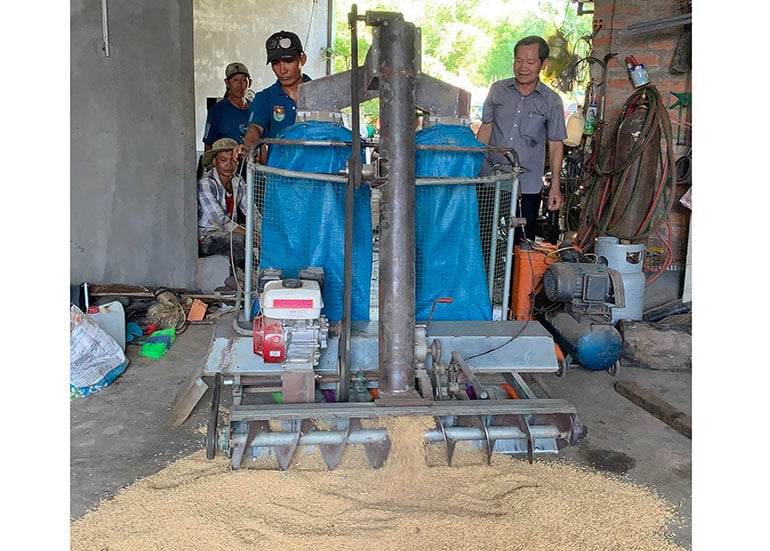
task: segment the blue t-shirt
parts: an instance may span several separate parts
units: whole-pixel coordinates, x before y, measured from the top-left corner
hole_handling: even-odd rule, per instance
[[[213,105],[209,110],[203,137],[204,144],[211,145],[217,140],[221,138],[230,138],[242,144],[249,123],[250,108],[244,109],[239,109],[232,104],[229,100],[225,98]]]
[[[263,138],[275,138],[281,130],[294,124],[296,120],[296,113],[297,107],[294,101],[282,88],[280,83],[277,79],[274,84],[256,94],[251,104],[251,112],[248,124],[256,124],[264,129]],[[304,83],[312,80],[309,76],[303,75]]]

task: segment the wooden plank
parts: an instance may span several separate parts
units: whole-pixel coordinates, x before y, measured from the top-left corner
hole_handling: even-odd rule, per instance
[[[230,295],[214,294],[195,294],[181,293],[180,296],[185,297],[189,297],[195,299],[199,299],[203,301],[226,302],[235,302],[236,298],[235,294]],[[153,293],[147,292],[105,293],[101,292],[93,293],[89,292],[90,297],[114,296],[118,297],[135,298],[155,298]]]
[[[200,366],[194,370],[180,388],[172,404],[170,417],[168,422],[169,426],[175,427],[181,425],[188,417],[197,404],[206,392],[208,386],[200,376],[203,368]]]
[[[691,417],[662,400],[650,392],[638,386],[636,383],[628,381],[618,381],[614,386],[617,392],[656,417],[688,438],[692,439],[692,424]]]

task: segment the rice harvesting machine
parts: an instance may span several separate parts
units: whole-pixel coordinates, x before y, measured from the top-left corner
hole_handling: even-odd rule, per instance
[[[586,432],[574,406],[564,399],[537,397],[522,376],[531,373],[556,373],[559,367],[552,335],[536,320],[440,319],[443,309],[463,304],[458,292],[434,295],[428,314],[416,307],[415,249],[415,190],[424,185],[469,186],[474,195],[477,184],[495,185],[506,178],[516,194],[521,167],[485,178],[416,178],[415,152],[442,148],[415,145],[415,109],[444,121],[466,120],[470,107],[470,93],[421,73],[419,65],[419,32],[397,12],[369,12],[359,17],[354,4],[349,17],[353,49],[352,60],[357,60],[357,22],[372,26],[373,41],[362,67],[354,63],[350,71],[312,80],[299,86],[298,112],[319,116],[352,106],[352,128],[359,128],[358,114],[360,101],[379,97],[380,135],[371,164],[351,153],[343,174],[313,174],[248,163],[247,185],[253,206],[255,182],[289,176],[311,182],[318,178],[343,190],[344,232],[341,316],[332,322],[325,313],[324,295],[337,278],[327,266],[309,265],[289,274],[285,267],[265,265],[269,238],[263,227],[261,236],[262,258],[258,275],[253,275],[254,215],[247,217],[247,254],[243,311],[231,327],[217,325],[203,374],[215,379],[205,447],[210,460],[219,452],[227,455],[236,470],[249,458],[275,457],[279,469],[289,469],[298,450],[319,450],[329,471],[338,466],[346,446],[362,446],[373,468],[385,464],[392,443],[387,430],[368,421],[403,416],[433,417],[436,425],[425,433],[425,443],[444,446],[450,466],[457,442],[485,451],[490,462],[493,452],[532,459],[580,443]],[[368,187],[378,192],[379,232],[378,236],[377,319],[353,319],[353,241],[355,192]],[[433,264],[426,277],[461,274],[467,267],[456,263],[449,268]],[[226,415],[218,415],[223,389],[229,389],[233,400]],[[352,132],[348,149],[357,153],[364,145],[358,132]],[[449,250],[430,249],[424,257],[437,263]],[[269,188],[265,188],[263,220],[269,219]],[[336,145],[329,142],[304,144],[325,147]],[[262,142],[281,146],[281,138]],[[467,150],[449,145],[450,153]],[[507,244],[512,252],[512,230]]]

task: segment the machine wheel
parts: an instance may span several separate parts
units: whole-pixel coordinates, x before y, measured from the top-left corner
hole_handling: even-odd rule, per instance
[[[567,355],[567,356],[557,360],[558,364],[558,368],[556,373],[557,377],[562,377],[566,374],[569,369],[569,366],[571,362],[571,356]]]
[[[620,365],[621,365],[620,359],[618,359],[614,364],[607,369],[608,373],[613,377],[617,376],[618,373],[620,369]]]
[[[350,398],[350,373],[349,369],[343,370],[342,361],[338,356],[337,361],[337,373],[339,376],[339,381],[337,388],[335,399],[339,402],[347,402]],[[348,387],[345,386],[345,381],[348,381]]]
[[[215,373],[214,386],[212,390],[212,399],[210,413],[208,423],[206,441],[206,455],[209,460],[214,459],[216,454],[217,442],[217,436],[218,414],[220,400],[221,386],[221,373]]]

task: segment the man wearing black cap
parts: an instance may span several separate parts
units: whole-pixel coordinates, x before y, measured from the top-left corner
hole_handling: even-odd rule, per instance
[[[213,143],[222,138],[230,138],[242,144],[249,123],[250,105],[246,98],[246,93],[252,82],[248,69],[243,63],[234,62],[227,65],[225,72],[225,78],[226,90],[224,98],[215,104],[209,109],[203,137],[204,151],[210,151]]]
[[[297,35],[291,32],[282,30],[270,36],[266,41],[267,61],[278,79],[274,84],[258,93],[252,103],[248,129],[243,144],[248,149],[261,138],[274,138],[283,129],[295,123],[296,117],[298,85],[312,79],[308,76],[303,74],[302,69],[307,60],[301,41]],[[266,163],[268,153],[262,148],[259,162]]]

